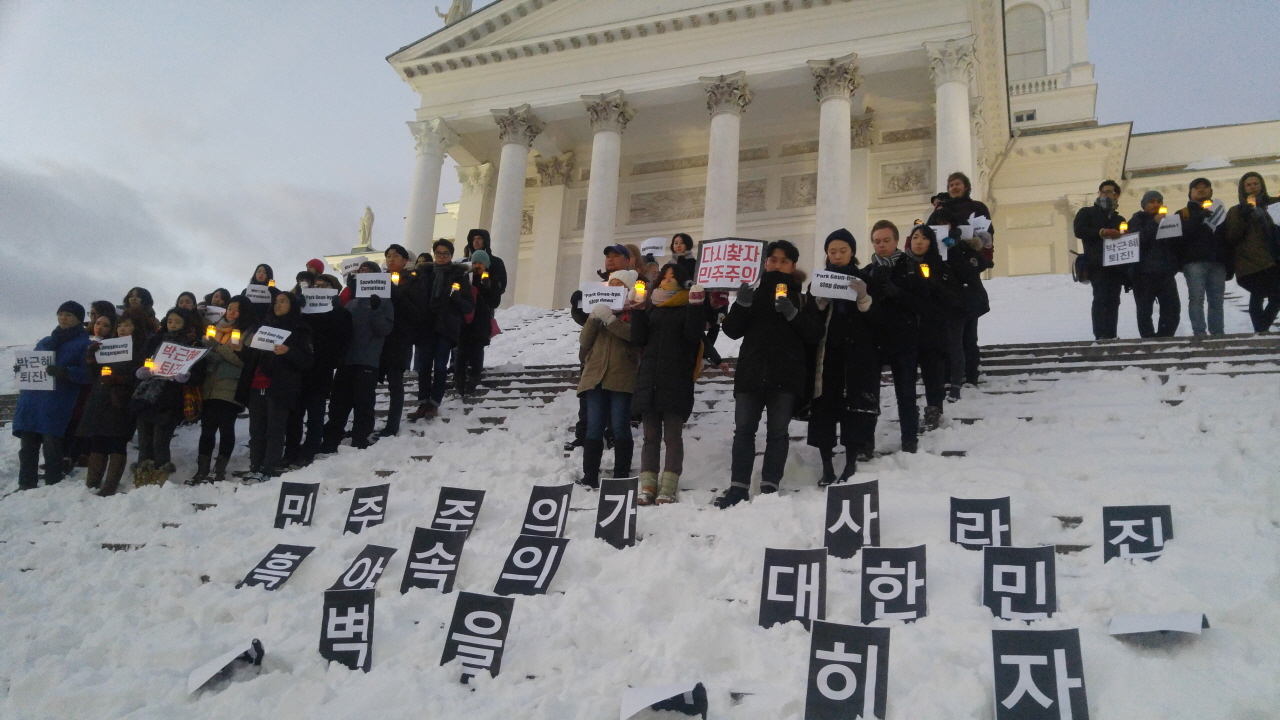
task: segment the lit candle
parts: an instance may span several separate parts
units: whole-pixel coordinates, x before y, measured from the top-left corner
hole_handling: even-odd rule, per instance
[[[109,365],[105,365],[101,367],[101,377],[109,377],[113,374],[111,368]]]
[[[276,285],[274,279],[270,279],[268,282],[268,287],[275,287]]]
[[[460,290],[460,283],[454,282],[451,287],[452,291],[456,292]]]
[[[913,224],[918,226],[919,225],[923,224],[922,220],[918,219],[914,220]]]
[[[154,371],[156,364],[153,359],[148,358],[144,362],[144,367],[150,371]]]
[[[921,263],[920,267],[923,277],[928,278],[930,277],[930,269],[928,264]]]
[[[775,299],[779,299],[787,297],[788,289],[786,283],[777,283],[775,290]]]
[[[637,280],[635,284],[636,298],[642,301],[644,298],[646,287],[644,280]]]
[[[1212,206],[1212,201],[1210,200],[1204,200],[1202,203],[1202,208],[1207,210],[1211,208]]]
[[[1250,196],[1247,200],[1248,204],[1251,206],[1256,207],[1257,204],[1255,196]]]
[[[399,272],[391,272],[391,282],[396,285],[398,285],[400,281],[400,276]]]
[[[231,342],[236,345],[240,344],[241,340],[241,331],[238,329],[233,329],[231,332]]]
[[[1122,221],[1119,226],[1119,231],[1123,233],[1128,231],[1128,224],[1126,221]]]
[[[1168,208],[1164,206],[1161,206],[1158,211],[1158,214],[1162,215],[1166,215],[1168,212]]]
[[[487,270],[486,271],[482,271],[481,276],[481,280],[485,280],[489,279],[489,274]]]
[[[214,339],[217,335],[217,331],[216,326],[211,324],[207,328],[206,333],[206,337],[210,339]]]

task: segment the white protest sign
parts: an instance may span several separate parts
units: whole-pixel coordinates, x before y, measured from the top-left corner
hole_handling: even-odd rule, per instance
[[[1108,239],[1104,241],[1104,266],[1108,266],[1133,263],[1137,262],[1139,258],[1139,233],[1129,233],[1114,239]]]
[[[1201,630],[1209,627],[1207,617],[1202,613],[1176,613],[1172,614],[1138,615],[1118,615],[1112,618],[1109,627],[1109,635],[1116,635],[1168,631],[1196,634],[1201,634]]]
[[[1267,213],[1275,223],[1280,224],[1280,202],[1273,203],[1267,207]]]
[[[362,263],[368,260],[368,257],[358,257],[348,258],[342,261],[340,265],[340,272],[342,276],[344,276],[357,271]]]
[[[654,237],[644,240],[641,246],[641,255],[653,255],[655,258],[665,256],[667,251],[667,242],[666,238],[660,237]]]
[[[944,261],[948,259],[948,252],[949,248],[943,243],[944,238],[948,237],[950,230],[950,226],[946,225],[932,225],[931,227],[934,231],[937,242],[935,243],[941,256]],[[962,231],[968,226],[962,226]]]
[[[1212,228],[1216,230],[1225,218],[1227,211],[1225,204],[1220,200],[1212,200],[1211,207],[1206,210],[1207,216],[1204,222]]]
[[[305,303],[302,308],[302,314],[320,314],[329,312],[333,310],[333,297],[337,295],[339,291],[327,288],[309,288],[301,290]]]
[[[98,350],[95,355],[96,362],[103,365],[111,363],[130,360],[133,352],[133,336],[126,336],[102,341]]]
[[[849,285],[852,276],[830,271],[814,271],[812,275],[812,282],[810,286],[810,290],[814,297],[843,299],[856,301],[858,295]]]
[[[56,383],[55,378],[47,374],[47,366],[55,364],[55,351],[29,351],[25,352],[16,352],[14,356],[18,371],[15,377],[18,390],[51,391],[55,389]]]
[[[272,299],[269,287],[264,285],[248,285],[245,290],[245,295],[253,304],[268,304],[272,302]]]
[[[208,351],[204,348],[198,348],[188,347],[169,342],[163,342],[154,356],[155,366],[152,370],[153,375],[164,378],[172,377],[184,373],[189,374],[194,366]]]
[[[249,347],[260,350],[273,351],[276,345],[282,345],[291,334],[291,331],[266,326],[262,326],[255,331]]]
[[[762,271],[764,243],[761,241],[735,238],[725,238],[716,240],[704,241],[699,244],[696,283],[707,289],[736,289],[745,283],[753,288],[759,284]]]
[[[367,298],[376,295],[383,298],[391,297],[391,273],[362,273],[356,275],[356,285],[355,298]]]
[[[655,704],[674,697],[683,695],[688,697],[688,704],[693,705],[692,695],[698,684],[696,681],[660,686],[629,688],[624,692],[620,709],[619,720],[626,720]]]
[[[225,314],[225,308],[212,305],[206,305],[203,309],[203,315],[206,322],[213,324],[222,319]]]
[[[621,287],[611,286],[605,283],[589,283],[581,284],[582,299],[579,307],[588,310],[594,305],[604,303],[611,309],[619,311],[624,309],[628,290],[625,286]]]
[[[989,232],[992,222],[990,218],[980,216],[974,213],[970,216],[968,224],[972,229],[973,232]]]
[[[1170,213],[1163,217],[1160,221],[1156,236],[1157,240],[1164,239],[1181,238],[1183,233],[1182,229],[1181,216],[1177,213]]]

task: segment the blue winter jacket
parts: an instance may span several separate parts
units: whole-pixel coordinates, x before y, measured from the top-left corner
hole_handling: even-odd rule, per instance
[[[11,428],[15,436],[23,432],[33,432],[61,436],[65,434],[73,414],[82,387],[90,382],[85,367],[89,337],[82,327],[72,327],[73,335],[56,348],[55,364],[68,370],[68,378],[56,380],[55,391],[21,391]],[[55,350],[55,341],[52,335],[44,338],[35,347],[36,351]]]

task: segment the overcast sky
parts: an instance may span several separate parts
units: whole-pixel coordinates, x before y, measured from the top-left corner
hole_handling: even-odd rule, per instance
[[[33,342],[53,328],[55,307],[66,298],[120,300],[131,285],[147,286],[165,308],[185,289],[203,294],[220,285],[238,292],[260,261],[290,279],[308,258],[344,251],[354,244],[365,205],[375,209],[374,246],[400,240],[412,172],[414,150],[404,121],[412,119],[418,98],[385,62],[385,56],[440,27],[433,5],[447,10],[448,0],[302,1],[154,0],[0,0],[0,284],[0,345]],[[1104,123],[1134,120],[1136,132],[1280,119],[1279,1],[1268,0],[1091,0],[1090,51],[1099,83],[1097,117]],[[456,175],[446,166],[440,202],[458,199]]]

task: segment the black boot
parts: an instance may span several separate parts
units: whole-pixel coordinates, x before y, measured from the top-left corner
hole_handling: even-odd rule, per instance
[[[108,464],[101,487],[97,494],[101,497],[107,497],[115,494],[124,473],[126,464],[126,456],[123,454],[112,454],[107,457]]]
[[[632,460],[634,448],[634,441],[629,438],[620,438],[615,440],[614,447],[614,463],[613,478],[625,478],[631,476]]]
[[[100,453],[92,453],[89,457],[87,466],[86,483],[86,488],[95,489],[99,488],[107,466],[107,456]]]
[[[731,486],[719,497],[715,499],[714,506],[720,509],[726,509],[749,499],[749,489],[738,486]]]
[[[604,448],[602,440],[585,439],[583,443],[583,478],[578,482],[586,487],[594,489],[599,489],[599,471]]]
[[[186,485],[195,485],[206,482],[208,479],[212,457],[207,455],[199,455],[197,461],[197,469],[193,477],[186,481]]]
[[[818,487],[825,487],[837,482],[833,464],[833,449],[829,448],[819,448],[823,467],[823,472],[818,482]]]
[[[857,459],[855,454],[848,448],[846,448],[846,464],[839,478],[836,482],[841,483],[847,482],[856,472]]]
[[[228,456],[218,456],[214,462],[213,474],[211,482],[222,482],[226,480],[226,472],[230,457]]]

